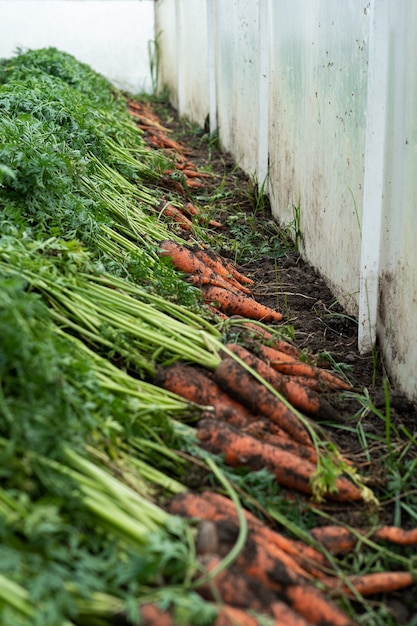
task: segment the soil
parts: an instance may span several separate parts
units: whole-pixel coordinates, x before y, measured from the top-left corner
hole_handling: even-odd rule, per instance
[[[293,328],[295,345],[314,355],[328,354],[337,363],[342,365],[351,381],[359,392],[367,394],[371,403],[382,415],[386,412],[387,388],[389,393],[391,432],[391,444],[400,455],[409,441],[397,434],[403,425],[414,434],[417,414],[416,408],[404,396],[391,386],[376,348],[373,354],[363,356],[358,352],[357,322],[344,311],[323,279],[291,244],[279,258],[256,254],[256,260],[245,259],[239,268],[256,282],[253,295],[257,301],[274,309],[279,305],[285,316],[285,323]],[[229,253],[228,238],[235,237],[226,224],[228,214],[239,206],[238,210],[254,216],[254,192],[252,180],[237,167],[232,157],[211,144],[206,130],[197,127],[186,120],[179,120],[175,111],[165,103],[154,103],[153,107],[165,127],[171,131],[171,136],[182,143],[190,160],[201,170],[210,166],[214,176],[203,180],[203,188],[189,198],[199,206],[199,199],[217,194],[221,184],[222,196],[210,217],[226,225],[216,239],[216,250],[227,257]],[[358,399],[344,397],[332,400],[338,414],[338,423],[324,423],[329,435],[346,457],[352,459],[361,475],[369,477],[369,485],[383,502],[376,515],[379,523],[395,524],[395,505],[389,501],[384,502],[384,488],[387,484],[386,461],[389,451],[386,443],[386,421],[372,411],[364,410]],[[394,594],[390,603],[398,624],[413,624],[417,614],[413,590]],[[369,519],[360,506],[339,507],[332,505],[328,508],[332,516],[353,526],[366,524]],[[273,219],[267,201],[261,210],[257,210],[255,223],[262,237],[268,237]],[[368,440],[368,450],[366,455],[356,429],[359,423]],[[402,526],[415,525],[413,519],[402,515]],[[416,450],[413,446],[408,453],[408,458],[416,458]],[[372,521],[377,521],[373,512]]]

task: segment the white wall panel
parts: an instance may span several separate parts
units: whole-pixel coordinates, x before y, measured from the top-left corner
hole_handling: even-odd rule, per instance
[[[0,58],[10,58],[18,47],[25,49],[36,49],[46,47],[55,47],[71,54],[105,76],[120,88],[136,93],[143,91],[151,92],[151,84],[148,55],[148,42],[154,38],[154,0],[65,0],[0,0]]]

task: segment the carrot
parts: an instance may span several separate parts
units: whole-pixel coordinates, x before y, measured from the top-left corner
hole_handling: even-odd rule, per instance
[[[232,466],[239,467],[245,466],[257,470],[266,468],[273,472],[278,483],[284,487],[306,494],[312,495],[311,480],[317,468],[314,464],[290,452],[262,442],[250,436],[240,432],[231,426],[205,418],[198,423],[197,435],[203,447],[214,453],[223,454],[226,463]],[[337,491],[327,493],[326,498],[341,502],[357,501],[362,499],[360,490],[346,478],[342,476],[336,479],[335,484]]]
[[[194,248],[192,251],[198,259],[204,263],[207,267],[211,268],[214,272],[220,276],[224,277],[227,281],[245,293],[250,294],[250,289],[242,285],[239,281],[234,278],[229,271],[219,260],[218,254],[215,257],[212,251],[205,250],[197,248]]]
[[[287,355],[279,351],[264,345],[260,345],[259,350],[263,357],[268,360],[272,367],[283,373],[289,374],[293,374],[312,377],[322,382],[327,386],[333,389],[340,389],[347,390],[351,389],[351,385],[342,380],[338,377],[327,370],[298,361],[289,361]]]
[[[215,370],[214,378],[218,385],[228,394],[247,407],[255,414],[263,414],[282,428],[296,441],[307,446],[311,446],[311,440],[304,426],[299,419],[287,406],[241,365],[231,357],[222,360]]]
[[[184,176],[191,178],[211,178],[211,174],[210,174],[196,170],[187,168],[182,169]]]
[[[279,600],[275,600],[271,606],[271,612],[277,626],[311,626],[311,622],[307,620],[297,613],[286,604]]]
[[[272,529],[267,526],[258,518],[244,508],[244,513],[249,528],[253,533],[255,540],[261,539],[267,546],[275,546],[293,556],[304,569],[311,573],[311,569],[310,564],[314,569],[314,573],[317,575],[316,566],[319,565],[327,564],[327,559],[319,552],[313,548],[297,540],[291,539]],[[235,506],[231,500],[220,494],[209,491],[204,491],[201,495],[202,498],[213,506],[217,513],[216,519],[222,519],[222,516],[231,519],[238,524],[238,518]]]
[[[268,589],[275,590],[275,584],[276,580],[285,582],[312,579],[311,575],[305,571],[294,557],[274,544],[270,543],[263,537],[258,535],[252,528],[248,534],[246,542],[236,561],[243,571],[260,582]],[[216,523],[219,547],[218,551],[221,556],[225,556],[229,552],[237,538],[239,527],[237,523],[225,518]]]
[[[255,319],[262,320],[266,322],[282,321],[282,314],[277,312],[270,308],[262,305],[254,300],[246,296],[237,296],[224,289],[209,286],[203,290],[203,294],[205,302],[213,305],[229,315],[240,315]]]
[[[405,546],[417,545],[417,528],[407,530],[394,526],[385,525],[373,531],[356,528],[354,533],[345,527],[334,525],[327,525],[310,530],[310,534],[326,548],[331,554],[342,554],[348,552],[354,548],[361,539],[356,536],[361,534],[374,541],[381,540]]]
[[[215,268],[218,273],[221,273],[219,266],[223,268],[227,274],[224,275],[230,275],[238,281],[239,283],[254,284],[254,281],[246,276],[240,273],[231,262],[222,257],[220,254],[213,250],[208,251],[203,249],[199,249],[194,252],[200,259],[204,260],[206,264],[210,265],[212,262],[214,270]]]
[[[354,597],[351,586],[360,594],[365,597],[372,595],[384,593],[391,593],[398,590],[412,585],[416,582],[413,576],[410,572],[402,571],[390,571],[386,572],[378,572],[356,576],[348,577],[346,582],[337,579],[329,578],[324,579],[323,582],[333,591],[339,595]]]
[[[229,606],[223,606],[220,610],[216,619],[213,626],[259,626],[259,622],[252,616],[248,614],[244,611],[235,607]]]
[[[190,202],[186,203],[182,209],[182,212],[189,217],[197,217],[200,224],[205,222],[204,218],[202,218],[200,212],[194,204]],[[213,220],[209,220],[208,225],[215,228],[223,228],[223,226],[220,222]]]
[[[196,587],[196,591],[205,599],[211,601],[218,597],[226,604],[242,609],[249,609],[261,612],[265,610],[273,599],[273,597],[258,581],[253,579],[244,572],[237,564],[233,564],[227,568],[223,570],[218,574],[209,582],[200,585]],[[210,572],[220,564],[220,556],[208,554],[200,557],[199,561],[206,571]]]
[[[215,273],[216,272],[211,272],[206,275],[202,276],[199,274],[189,276],[187,280],[192,284],[202,287],[204,285],[210,285],[221,288],[226,289],[231,292],[239,296],[242,293],[239,288],[236,287],[221,276]]]
[[[194,254],[194,252],[187,247],[171,240],[165,240],[160,243],[160,256],[169,256],[175,268],[178,270],[192,275],[191,280],[198,284],[199,282],[203,283],[203,278],[209,286],[216,284],[222,287],[215,287],[236,292],[237,298],[241,287],[238,283],[234,284],[230,281],[226,281],[223,277],[217,274]]]
[[[274,348],[293,357],[293,358],[297,359],[301,356],[301,351],[295,346],[287,341],[281,340],[275,337],[272,333],[268,331],[264,328],[252,322],[245,320],[240,320],[239,325],[245,329],[249,329],[255,336],[263,339],[268,342],[272,343]]]
[[[143,626],[174,626],[174,621],[171,615],[167,612],[160,609],[152,603],[147,603],[140,606],[140,613],[141,619],[140,624]]]
[[[230,397],[219,387],[215,381],[202,371],[192,366],[177,361],[168,367],[159,369],[155,382],[160,386],[190,401],[202,406],[209,406],[213,407],[213,418],[228,422],[238,427],[244,428],[252,422],[256,421],[258,417],[252,414],[249,409]]]
[[[193,225],[191,221],[177,208],[170,204],[166,204],[160,212],[167,217],[172,217],[184,230],[189,231],[192,229]]]
[[[301,582],[296,584],[290,584],[286,586],[282,586],[281,596],[289,605],[293,610],[312,623],[321,626],[355,626],[355,624],[334,602],[328,599],[314,587],[305,582]]]
[[[314,414],[319,414],[321,407],[320,398],[318,394],[312,390],[301,386],[291,381],[275,370],[266,362],[261,359],[241,345],[233,343],[229,343],[225,346],[264,378],[268,382],[280,393],[286,397],[289,402],[298,409],[307,413]]]
[[[159,256],[166,256],[170,257],[175,268],[183,272],[191,274],[196,274],[197,272],[203,276],[212,274],[212,270],[199,260],[191,250],[187,247],[171,240],[164,240],[160,242],[160,247]]]

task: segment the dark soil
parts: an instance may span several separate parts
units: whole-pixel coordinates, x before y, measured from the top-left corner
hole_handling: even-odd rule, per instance
[[[389,392],[392,448],[400,455],[410,441],[400,433],[403,425],[411,432],[415,433],[417,410],[400,392],[390,386],[376,347],[374,354],[360,355],[357,348],[357,323],[343,310],[321,276],[308,264],[288,241],[288,233],[282,232],[286,245],[282,254],[274,258],[265,254],[248,255],[241,261],[240,270],[255,281],[253,295],[257,301],[284,313],[284,322],[293,328],[295,345],[313,355],[330,355],[334,362],[341,365],[358,392],[367,394],[371,403],[384,415],[387,408],[387,387]],[[322,424],[345,457],[352,459],[361,474],[369,478],[369,485],[380,498],[382,506],[371,515],[360,506],[338,507],[330,504],[328,510],[334,518],[352,525],[366,525],[369,521],[390,524],[395,523],[395,505],[387,496],[387,458],[390,452],[386,443],[386,422],[372,411],[361,411],[362,407],[357,398],[331,398],[338,415],[338,422]],[[229,238],[237,238],[228,225],[227,216],[237,210],[254,216],[256,195],[251,179],[237,167],[232,157],[211,144],[208,133],[185,120],[179,120],[175,111],[167,105],[157,103],[152,106],[162,120],[165,127],[170,129],[173,137],[185,146],[187,155],[200,170],[209,166],[214,174],[212,178],[204,179],[204,187],[189,198],[199,206],[211,195],[218,194],[220,185],[222,190],[219,202],[214,204],[210,218],[224,223],[225,227],[215,239],[214,246],[224,256],[230,256]],[[414,590],[406,590],[401,593],[394,594],[390,603],[398,624],[415,624],[416,611]],[[267,201],[262,210],[257,209],[255,223],[261,237],[276,236],[278,226],[271,217]],[[368,442],[368,450],[366,455],[357,432],[359,422]],[[403,459],[416,458],[416,449],[413,445]],[[403,526],[416,524],[403,513],[401,520]]]

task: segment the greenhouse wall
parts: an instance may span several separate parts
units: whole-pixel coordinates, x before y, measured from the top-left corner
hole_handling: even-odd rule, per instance
[[[358,319],[360,352],[367,353],[379,339],[392,380],[412,399],[417,401],[417,247],[414,243],[417,232],[417,147],[417,4],[412,0],[350,0],[342,3],[329,0],[251,0],[156,0],[155,6],[160,58],[159,87],[167,86],[172,101],[180,113],[201,124],[209,117],[211,132],[217,129],[222,147],[231,153],[242,168],[267,190],[275,218],[293,234],[303,256],[320,272],[347,312]]]
[[[154,39],[154,0],[0,0],[0,58],[10,58],[18,48],[23,50],[47,47],[54,47],[74,55],[79,60],[86,63],[105,76],[119,88],[135,93],[152,91],[152,80],[148,50]]]

